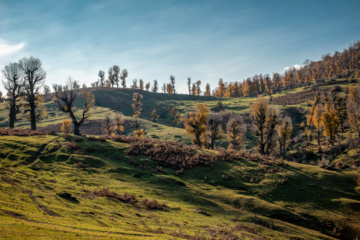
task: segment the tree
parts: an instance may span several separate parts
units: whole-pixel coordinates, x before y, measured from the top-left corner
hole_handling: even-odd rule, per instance
[[[152,113],[151,111],[151,121],[156,122],[156,121],[160,116],[157,114],[156,109],[153,109]]]
[[[204,95],[206,96],[210,96],[211,95],[211,91],[209,83],[207,83],[206,86]]]
[[[113,87],[115,83],[114,78],[115,80],[114,75],[114,71],[112,67],[110,67],[108,71],[108,79],[111,86],[112,87]]]
[[[321,117],[321,124],[323,125],[324,129],[324,135],[328,137],[329,137],[329,141],[331,145],[333,145],[335,141],[336,135],[338,134],[340,125],[340,119],[339,119],[337,110],[335,108],[333,100],[330,96],[325,96],[325,111]]]
[[[133,79],[133,83],[132,87],[133,89],[137,89],[138,88],[137,83],[137,79]]]
[[[317,130],[316,133],[317,142],[318,142],[319,151],[321,151],[321,137],[323,129],[322,120],[322,116],[324,113],[324,109],[322,105],[323,104],[317,104],[314,109],[314,112],[313,117],[311,123],[316,129]]]
[[[174,107],[172,107],[169,112],[169,113],[173,118],[173,126],[174,126],[179,123],[180,118],[178,110]]]
[[[115,132],[119,135],[121,135],[122,132],[124,132],[124,127],[123,125],[125,121],[123,117],[123,114],[121,112],[117,112],[114,117],[113,122],[113,126],[114,124],[113,128],[114,132]]]
[[[266,92],[268,93],[270,97],[270,101],[272,101],[272,94],[273,92],[272,87],[272,83],[271,79],[269,75],[266,75],[265,78],[264,83]]]
[[[201,92],[200,85],[201,85],[201,81],[199,79],[196,83],[196,94],[199,96]]]
[[[153,93],[157,93],[158,91],[158,81],[156,80],[154,80],[152,91]]]
[[[188,76],[187,81],[189,95],[191,95],[191,78],[189,77]]]
[[[139,88],[141,91],[144,90],[144,83],[142,79],[140,79],[139,82]]]
[[[279,123],[279,116],[278,109],[272,106],[270,106],[268,101],[262,97],[258,97],[256,101],[250,106],[250,115],[255,131],[256,136],[259,136],[258,143],[258,150],[260,154],[264,154],[269,155],[273,150],[275,146],[276,127]]]
[[[243,93],[244,97],[249,96],[251,92],[251,85],[250,81],[251,81],[249,77],[245,82],[244,84]]]
[[[210,148],[214,150],[214,146],[215,140],[221,139],[222,135],[221,136],[222,131],[221,124],[223,118],[221,114],[215,113],[210,115],[209,116],[206,124],[207,130],[207,134],[210,140]]]
[[[207,128],[206,127],[207,118],[209,110],[206,104],[197,104],[195,107],[195,111],[187,113],[183,119],[183,122],[185,127],[186,133],[194,136],[192,139],[192,143],[201,147],[202,144],[201,137],[205,137]]]
[[[105,116],[104,123],[104,129],[105,133],[107,136],[111,136],[113,132],[114,123],[113,122],[112,118],[110,114],[106,114]]]
[[[196,94],[196,86],[194,82],[192,85],[192,87],[191,91],[193,96],[197,95]]]
[[[49,95],[51,93],[50,88],[48,85],[44,85],[43,90],[44,88],[43,92],[44,90],[44,95]]]
[[[101,70],[100,70],[98,74],[99,78],[100,86],[103,87],[104,87],[105,72]]]
[[[141,100],[143,97],[143,95],[139,93],[135,92],[134,94],[133,92],[133,104],[131,105],[133,109],[134,113],[133,118],[134,118],[136,119],[135,124],[136,130],[138,133],[140,126],[139,122],[138,124],[138,119],[141,113],[142,109],[142,105]],[[134,130],[135,136],[136,134]]]
[[[71,132],[71,121],[69,120],[64,120],[63,122],[60,130],[67,135]]]
[[[167,93],[166,92],[167,85],[164,83],[162,87],[162,89],[163,93]]]
[[[173,92],[173,87],[171,83],[168,83],[166,87],[166,91],[167,91],[169,98],[169,100]]]
[[[146,83],[145,87],[146,91],[149,91],[151,86],[150,82],[149,82],[147,83]]]
[[[128,77],[128,73],[127,69],[123,69],[121,72],[121,78],[120,76],[121,80],[121,84],[123,88],[126,88],[126,78]]]
[[[275,88],[278,92],[281,88],[281,84],[282,86],[280,74],[278,73],[273,73],[273,81],[275,85]]]
[[[21,105],[20,102],[20,98],[23,93],[23,91],[24,83],[22,79],[23,73],[21,66],[17,63],[10,63],[9,65],[5,66],[3,70],[2,71],[4,77],[7,81],[3,83],[5,89],[6,89],[7,93],[7,97],[5,100],[7,104],[7,108],[9,108],[9,126],[10,128],[14,128],[15,122],[17,119],[17,114],[20,113],[20,109]]]
[[[42,108],[42,98],[39,94],[39,89],[41,88],[45,81],[46,76],[46,72],[43,70],[41,60],[33,57],[28,58],[24,58],[19,61],[21,67],[24,75],[24,91],[25,95],[24,101],[27,103],[23,105],[27,109],[26,112],[29,112],[29,117],[31,124],[31,129],[36,131],[36,120],[41,119],[46,113],[45,108]]]
[[[176,92],[175,87],[175,78],[172,74],[170,77],[170,82],[172,86],[173,94],[177,93]]]
[[[113,82],[117,85],[115,86],[119,87],[120,71],[120,67],[118,65],[114,65],[113,68]]]
[[[349,88],[349,96],[347,102],[347,111],[349,122],[351,126],[355,133],[357,133],[360,140],[360,86],[356,86],[358,87],[353,87]]]
[[[238,115],[232,115],[229,120],[226,127],[227,131],[227,139],[229,143],[229,147],[228,145],[229,150],[239,150],[241,146],[243,143],[243,137],[246,130],[246,126],[242,117]]]
[[[94,96],[89,91],[85,91],[82,95],[84,99],[84,107],[81,115],[79,121],[74,113],[74,104],[75,100],[79,98],[80,94],[79,87],[77,81],[73,80],[69,78],[64,88],[59,88],[56,94],[56,98],[53,100],[57,103],[60,110],[68,114],[72,120],[74,128],[74,135],[80,135],[80,128],[83,123],[87,119],[91,116],[90,111],[94,106],[95,102]]]
[[[218,95],[219,97],[223,97],[225,95],[225,91],[226,91],[225,85],[223,81],[224,80],[220,78],[218,84]]]
[[[281,119],[280,123],[277,128],[277,132],[279,137],[278,140],[280,150],[280,154],[281,154],[284,159],[285,157],[286,151],[288,147],[290,142],[290,138],[292,131],[293,128],[291,118],[288,116],[286,116]]]

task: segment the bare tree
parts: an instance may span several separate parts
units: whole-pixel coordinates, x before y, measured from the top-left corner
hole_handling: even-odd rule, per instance
[[[20,111],[20,104],[19,99],[22,94],[23,86],[22,76],[23,74],[21,67],[18,63],[10,63],[9,65],[5,66],[3,70],[2,71],[4,77],[7,81],[3,83],[4,87],[7,91],[7,95],[8,97],[6,100],[9,110],[10,110],[9,115],[9,122],[10,128],[14,128],[14,124],[17,119],[16,115],[21,112]]]
[[[72,120],[74,128],[74,135],[80,135],[80,127],[86,119],[90,117],[90,113],[89,112],[94,105],[95,101],[94,97],[89,91],[85,91],[82,95],[85,101],[81,116],[79,120],[77,118],[74,113],[74,103],[76,99],[80,96],[80,90],[77,81],[73,80],[70,77],[67,81],[66,85],[63,89],[56,92],[56,97],[55,101],[58,105],[60,110],[68,114]]]
[[[177,93],[176,92],[175,87],[175,78],[172,74],[170,77],[170,82],[172,86],[173,94]]]
[[[210,139],[210,145],[211,149],[214,149],[214,146],[215,140],[220,139],[221,139],[221,132],[222,134],[221,123],[223,118],[221,114],[215,113],[208,116],[206,125],[207,129],[207,134]]]
[[[31,129],[36,131],[36,120],[41,118],[43,111],[36,112],[37,108],[41,106],[41,100],[39,96],[39,89],[41,88],[45,81],[46,76],[46,72],[43,70],[41,60],[33,57],[28,58],[24,58],[19,61],[19,63],[24,73],[24,79],[25,101],[27,102],[24,106],[28,109],[29,113],[29,117],[31,122]]]
[[[44,93],[44,95],[47,95],[51,93],[50,88],[48,85],[44,85],[43,89]]]
[[[123,69],[121,72],[121,78],[120,76],[121,80],[121,84],[123,88],[126,88],[126,78],[128,77],[128,73],[127,69]]]
[[[119,87],[120,71],[120,67],[118,65],[114,65],[113,68],[113,80],[117,87]]]
[[[103,87],[104,87],[104,83],[105,73],[104,71],[100,70],[98,74],[99,78],[100,86]]]
[[[227,139],[229,143],[228,149],[232,150],[239,150],[241,146],[243,143],[243,137],[246,130],[246,126],[242,117],[238,115],[233,115],[229,117],[231,118],[230,119],[227,124]]]
[[[154,81],[152,89],[152,92],[157,93],[158,89],[158,82],[159,81],[155,80]]]
[[[191,95],[191,78],[189,77],[188,76],[187,81],[189,95]]]

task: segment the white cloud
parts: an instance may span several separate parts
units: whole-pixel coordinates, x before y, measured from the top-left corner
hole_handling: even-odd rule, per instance
[[[283,70],[284,72],[289,70],[290,69],[294,67],[297,71],[299,69],[303,66],[302,65],[296,64],[291,67],[285,67]]]
[[[24,48],[25,44],[24,42],[18,44],[12,45],[8,44],[4,41],[0,39],[0,56],[4,56],[12,54]]]

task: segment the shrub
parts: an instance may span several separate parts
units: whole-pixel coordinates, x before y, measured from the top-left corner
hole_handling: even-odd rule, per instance
[[[69,142],[65,143],[66,147],[70,150],[80,150],[81,148],[79,145],[74,142]]]
[[[145,198],[141,200],[140,203],[143,208],[147,210],[163,210],[167,207],[166,203],[160,203],[155,199],[149,200]]]
[[[76,142],[82,142],[85,140],[83,138],[79,137],[75,137],[74,140]]]
[[[98,197],[107,197],[119,200],[120,201],[133,205],[137,205],[136,204],[138,201],[136,195],[132,194],[124,193],[126,194],[120,194],[113,191],[110,191],[109,188],[102,188],[104,189],[95,190],[94,189],[93,194]]]
[[[42,135],[46,135],[47,133],[48,132],[34,131],[30,129],[13,129],[15,128],[10,129],[0,128],[0,136],[27,136]]]
[[[61,127],[61,131],[66,134],[66,135],[70,133],[72,129],[71,125],[71,121],[69,120],[64,120]]]

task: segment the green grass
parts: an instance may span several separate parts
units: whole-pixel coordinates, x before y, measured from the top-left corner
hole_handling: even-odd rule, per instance
[[[219,161],[213,168],[199,167],[185,171],[184,175],[174,176],[174,170],[165,168],[166,174],[159,174],[144,170],[144,166],[155,169],[156,163],[143,156],[129,156],[124,154],[127,144],[109,141],[103,142],[94,142],[86,140],[78,143],[82,148],[82,152],[75,152],[67,149],[65,139],[59,135],[26,137],[6,136],[0,137],[0,230],[0,238],[49,239],[61,238],[98,239],[177,239],[169,234],[182,232],[191,235],[198,234],[208,236],[209,229],[218,229],[218,233],[238,223],[256,229],[259,235],[274,239],[331,239],[330,233],[333,226],[339,231],[350,227],[359,231],[360,213],[359,215],[360,195],[353,180],[351,171],[335,172],[322,169],[318,167],[286,162],[284,166],[264,165],[244,159],[231,162]],[[93,196],[88,192],[106,187],[119,193],[129,193],[136,194],[139,200],[143,198],[154,198],[169,205],[167,211],[149,211],[109,198]],[[256,234],[241,230],[232,232],[242,239],[252,239]],[[66,192],[79,199],[79,204],[62,198],[56,194]],[[85,162],[90,166],[85,170],[74,167],[77,162]],[[130,159],[141,164],[143,169],[129,164]],[[90,154],[85,151],[90,147],[95,151]],[[231,176],[230,180],[224,180],[223,175]],[[53,216],[48,213],[52,212],[60,216]]]

